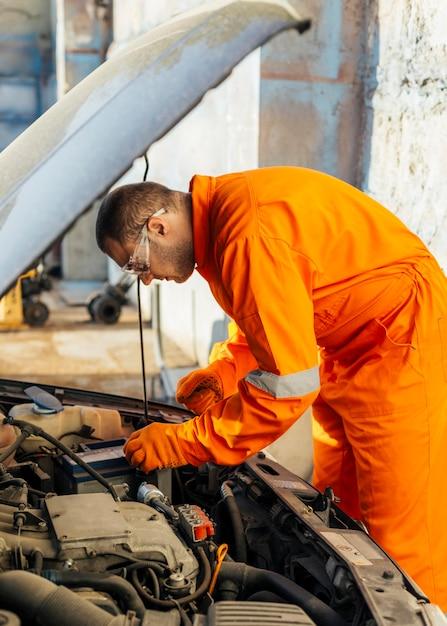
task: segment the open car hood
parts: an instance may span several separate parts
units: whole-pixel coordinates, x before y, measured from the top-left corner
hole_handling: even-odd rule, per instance
[[[280,0],[219,0],[172,19],[135,40],[131,45],[108,60],[74,88],[23,133],[0,154],[0,297],[27,268],[102,194],[130,167],[134,159],[142,155],[152,143],[162,137],[198,104],[208,90],[218,85],[244,57],[278,33],[289,28],[296,28],[301,32],[307,29],[309,22],[299,19],[288,4]]]

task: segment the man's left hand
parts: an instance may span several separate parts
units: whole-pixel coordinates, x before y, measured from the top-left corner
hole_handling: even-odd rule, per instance
[[[154,423],[134,432],[129,438],[124,447],[124,452],[129,463],[147,473],[156,469],[179,467],[188,463],[181,452],[176,431],[179,425]]]

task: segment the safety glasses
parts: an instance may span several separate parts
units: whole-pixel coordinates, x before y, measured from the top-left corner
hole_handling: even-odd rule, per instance
[[[121,271],[131,274],[141,275],[150,272],[150,241],[148,235],[148,226],[146,221],[142,229],[141,234],[132,254],[126,264],[121,267]],[[161,208],[148,218],[156,217],[166,212],[166,209]]]

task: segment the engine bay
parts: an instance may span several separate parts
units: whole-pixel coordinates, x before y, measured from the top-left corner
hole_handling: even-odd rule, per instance
[[[0,616],[7,625],[121,626],[210,626],[246,624],[264,625],[351,626],[446,624],[444,616],[354,520],[342,512],[330,487],[323,494],[261,452],[236,468],[205,464],[197,469],[190,466],[146,474],[128,465],[121,448],[128,434],[146,424],[142,401],[114,396],[0,380]],[[180,408],[149,402],[148,420],[178,422],[191,418],[189,413]]]

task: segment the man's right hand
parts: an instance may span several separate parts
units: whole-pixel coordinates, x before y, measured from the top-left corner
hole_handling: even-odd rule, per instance
[[[197,415],[201,414],[210,407],[223,399],[223,387],[221,379],[213,364],[206,368],[195,370],[179,380],[177,387],[176,399]]]

